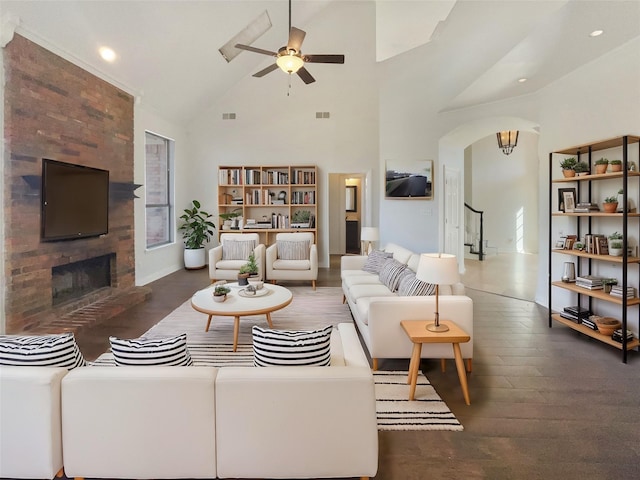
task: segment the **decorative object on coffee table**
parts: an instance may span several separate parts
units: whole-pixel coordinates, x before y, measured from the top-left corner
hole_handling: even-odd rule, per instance
[[[227,299],[227,294],[230,292],[230,288],[223,285],[220,285],[215,287],[214,291],[213,296],[214,301],[219,302],[223,302]]]
[[[248,277],[258,274],[258,265],[257,265],[254,253],[252,252],[248,258],[248,262],[240,268],[238,275],[238,284],[242,286],[248,285]]]
[[[447,285],[454,284],[459,282],[459,274],[457,260],[455,255],[443,253],[426,253],[428,254],[421,254],[416,274],[417,279],[428,283],[435,284],[435,322],[426,326],[427,330],[435,332],[445,332],[450,329],[445,325],[441,325],[439,321],[439,305],[438,301],[439,295],[439,285],[443,284]]]

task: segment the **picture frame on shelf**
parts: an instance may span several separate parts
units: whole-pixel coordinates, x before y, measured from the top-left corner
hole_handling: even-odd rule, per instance
[[[575,189],[570,189],[574,191],[564,191],[563,194],[563,202],[564,212],[567,213],[572,213],[574,210],[575,206]]]
[[[556,240],[554,247],[556,249],[564,249],[566,240],[566,237],[561,237],[560,239]]]
[[[558,211],[561,212],[565,212],[565,204],[564,193],[572,193],[573,197],[573,204],[575,208],[576,189],[574,188],[559,188],[558,191]]]

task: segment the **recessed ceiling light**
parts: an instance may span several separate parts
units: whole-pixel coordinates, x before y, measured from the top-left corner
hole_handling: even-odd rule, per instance
[[[519,78],[518,81],[519,83],[523,83],[527,81],[529,79],[522,77],[524,78]]]
[[[99,53],[100,55],[105,61],[109,62],[113,62],[116,58],[116,54],[111,48],[107,47],[100,47],[99,49]]]
[[[589,34],[591,38],[592,37],[596,37],[601,35],[605,32],[602,30],[594,30]]]

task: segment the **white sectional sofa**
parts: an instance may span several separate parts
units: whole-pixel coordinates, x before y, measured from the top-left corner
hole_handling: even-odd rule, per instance
[[[0,367],[2,383],[2,478],[52,478],[63,465],[67,477],[102,478],[298,478],[374,477],[378,466],[378,440],[373,377],[353,324],[344,323],[332,332],[330,367],[133,367],[83,366],[70,371],[48,367]],[[29,444],[17,452],[9,440],[21,432],[17,422],[26,424]],[[44,383],[43,388],[23,387],[32,384]]]
[[[367,256],[355,255],[341,257],[341,275],[344,300],[348,303],[353,317],[372,359],[374,371],[378,368],[378,360],[386,358],[411,358],[412,344],[399,323],[403,320],[434,320],[435,296],[399,296],[397,292],[393,292],[380,280],[379,275],[362,270],[367,260]],[[472,337],[469,342],[460,344],[462,355],[466,362],[467,371],[471,371],[473,352],[473,302],[465,293],[464,285],[460,284],[439,286],[439,311],[441,319],[454,321]],[[390,243],[383,250],[415,273],[417,269],[420,255],[398,245]],[[424,344],[422,350],[422,358],[448,359],[454,357],[452,344]]]
[[[67,368],[2,366],[0,370],[0,478],[12,478],[17,479],[30,478],[49,479],[58,474],[62,474],[63,460],[61,430],[61,381],[67,373]]]

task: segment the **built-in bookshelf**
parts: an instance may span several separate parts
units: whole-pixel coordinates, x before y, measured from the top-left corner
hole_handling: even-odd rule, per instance
[[[638,332],[640,321],[640,299],[637,288],[640,284],[640,260],[637,249],[640,238],[640,215],[637,210],[640,193],[640,173],[637,166],[640,161],[640,136],[622,136],[556,151],[549,154],[549,241],[552,247],[549,256],[549,328],[555,320],[587,336],[622,350],[622,361],[626,363],[628,350],[639,348]],[[591,321],[583,321],[581,316],[569,315],[573,308],[589,314],[601,315],[600,311],[615,311],[614,316],[621,321],[622,336],[602,335]],[[571,157],[587,164],[588,171],[577,176],[553,177],[554,163]],[[567,279],[552,259],[560,254],[573,263],[577,274],[575,279]],[[610,164],[605,173],[595,173],[596,160],[607,155],[620,159],[621,168],[615,172]],[[619,283],[610,293],[606,291],[604,282],[608,277],[598,277],[601,265],[607,265]],[[617,192],[621,206],[611,213],[600,210],[604,197]],[[562,308],[554,307],[554,292],[571,291],[569,303]],[[618,245],[606,242],[613,232],[620,232]],[[635,336],[629,339],[625,333],[634,330]],[[561,230],[566,234],[557,238],[553,234]],[[612,246],[621,253],[615,257]],[[576,280],[587,279],[586,284]]]
[[[317,243],[317,213],[318,207],[317,166],[219,166],[218,171],[218,196],[219,234],[227,232],[254,232],[260,235],[261,242],[267,245],[274,243],[276,233],[301,231],[312,232]],[[225,223],[225,216],[237,215]]]

